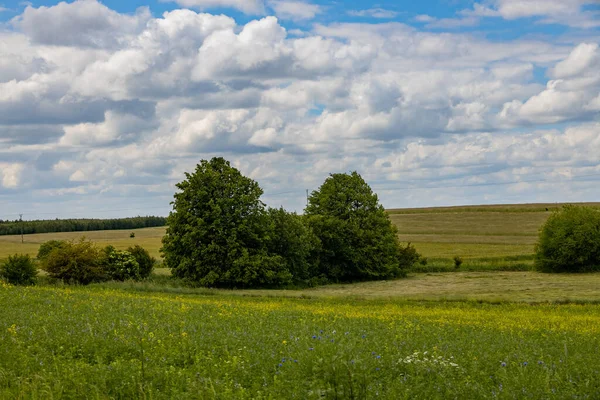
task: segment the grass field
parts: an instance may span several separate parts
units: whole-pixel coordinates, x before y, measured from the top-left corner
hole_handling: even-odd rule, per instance
[[[37,287],[14,287],[0,283],[0,399],[130,399],[456,399],[519,399],[596,399],[600,390],[600,366],[597,355],[600,339],[600,274],[545,274],[529,271],[501,271],[507,269],[526,269],[530,266],[538,228],[549,215],[545,205],[525,205],[390,211],[393,220],[399,227],[401,240],[412,242],[429,260],[424,273],[411,273],[407,279],[319,287],[301,290],[223,290],[190,288],[171,278],[169,270],[159,268],[148,282],[108,282],[82,287],[51,284],[44,278]],[[139,243],[157,257],[164,228],[136,229],[136,238],[129,238],[130,231],[86,232],[86,236],[102,245],[110,244],[122,249]],[[20,251],[35,255],[40,243],[50,239],[79,239],[80,233],[28,235],[22,245],[19,237],[0,237],[0,258]],[[451,261],[456,254],[464,258],[464,265],[456,272]]]
[[[87,288],[24,288],[4,287],[0,291],[3,312],[0,318],[0,398],[27,398],[278,399],[364,399],[531,398],[542,399],[595,398],[600,391],[600,374],[597,351],[600,341],[600,305],[549,305],[453,303],[430,303],[234,297],[230,296],[192,296]]]
[[[82,232],[69,232],[38,234],[24,235],[24,243],[21,243],[21,236],[0,236],[0,260],[6,259],[10,255],[17,253],[29,254],[34,258],[37,254],[40,244],[50,240],[77,240],[83,236],[95,242],[100,246],[112,245],[119,249],[124,249],[137,244],[145,248],[156,258],[160,257],[159,250],[161,246],[161,239],[164,235],[165,231],[165,227],[156,227],[131,230],[96,231]],[[135,232],[135,238],[130,238],[130,232]]]
[[[534,272],[510,271],[418,273],[412,273],[405,279],[356,283],[352,284],[337,284],[298,290],[229,290],[185,288],[180,282],[165,280],[170,274],[169,269],[156,269],[154,281],[138,283],[109,283],[96,285],[101,288],[120,289],[144,292],[161,292],[168,291],[183,294],[289,297],[296,298],[341,298],[379,300],[385,299],[409,301],[479,301],[495,303],[500,302],[522,302],[533,303],[554,302],[558,303],[579,302],[600,302],[600,273],[584,274],[546,274]]]
[[[534,249],[539,229],[552,212],[563,205],[554,203],[548,204],[493,205],[388,210],[392,221],[398,227],[400,239],[404,242],[411,242],[423,256],[428,257],[428,266],[419,269],[423,272],[433,272],[450,271],[454,269],[453,257],[458,256],[464,259],[463,270],[530,270],[532,265]],[[138,244],[149,250],[152,255],[158,259],[164,228],[147,228],[134,230],[136,238],[129,238],[130,230],[58,233],[26,235],[22,245],[20,236],[0,236],[0,261],[17,252],[25,253],[35,256],[40,244],[50,239],[75,239],[84,236],[103,245],[111,244],[120,249],[124,249],[134,244]],[[600,203],[583,203],[589,206],[600,207]]]

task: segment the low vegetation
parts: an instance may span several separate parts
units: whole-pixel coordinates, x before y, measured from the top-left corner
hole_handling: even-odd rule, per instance
[[[5,286],[0,289],[1,318],[0,327],[0,398],[97,398],[210,399],[225,398],[248,399],[266,398],[343,399],[535,398],[540,399],[596,398],[600,390],[597,349],[600,344],[600,305],[552,305],[450,303],[309,299],[247,298],[217,295],[197,296],[154,293],[148,294],[88,287],[48,288],[22,288]]]
[[[52,241],[42,244],[38,253],[38,257],[41,267],[50,278],[59,280],[65,283],[86,284],[108,280],[122,281],[127,280],[140,280],[149,276],[153,269],[155,261],[146,250],[139,246],[131,247],[127,250],[118,250],[110,245],[101,250],[93,241],[82,238],[77,241]]]
[[[588,207],[566,206],[551,215],[541,229],[539,241],[536,247],[535,267],[541,272],[588,272],[600,270],[600,210]]]
[[[9,283],[15,285],[32,285],[36,282],[37,268],[34,262],[29,255],[16,254],[10,257],[4,262],[0,264],[0,278],[4,279]]]
[[[529,270],[540,260],[532,253],[538,234],[529,213],[504,211],[504,218],[496,218],[495,211],[477,212],[463,221],[486,223],[482,215],[492,213],[488,220],[497,222],[468,235],[469,225],[455,226],[458,217],[451,213],[438,213],[444,227],[433,229],[435,240],[396,247],[400,265],[412,265],[408,278],[332,284],[295,290],[273,289],[230,290],[191,287],[186,279],[171,276],[167,268],[154,269],[160,228],[137,230],[133,239],[130,231],[96,232],[93,240],[74,240],[65,234],[35,236],[40,242],[13,241],[11,249],[35,245],[40,263],[48,272],[35,287],[21,288],[0,280],[0,398],[209,398],[304,398],[308,399],[401,398],[596,398],[600,388],[596,351],[600,343],[600,274],[544,274],[537,272],[497,272],[501,270]],[[212,234],[226,246],[242,236],[255,245],[252,251],[235,253],[231,260],[251,266],[250,272],[265,271],[262,260],[268,259],[267,271],[285,270],[303,286],[313,286],[337,264],[323,255],[365,226],[375,227],[393,244],[378,205],[373,219],[355,214],[343,221],[328,221],[322,209],[304,217],[278,209],[263,209],[256,232],[251,222],[234,235]],[[338,281],[365,280],[365,276],[394,277],[387,269],[372,269],[363,257],[341,247],[340,258],[355,276]],[[577,208],[577,218],[557,229],[542,229],[539,250],[549,231],[562,240],[579,237],[578,229],[593,226],[593,217],[581,217]],[[427,234],[405,232],[425,229],[431,221],[421,226],[397,224],[400,239]],[[343,174],[344,187],[362,186],[359,178]],[[351,239],[368,250],[376,243],[367,236]],[[550,215],[562,215],[573,208],[558,212],[534,211],[542,223]],[[511,224],[520,214],[524,233],[519,236]],[[195,239],[211,237],[190,235],[178,245],[192,247]],[[407,214],[414,221],[431,219],[428,215]],[[319,224],[337,227],[325,236]],[[148,252],[139,243],[148,244],[153,252]],[[86,287],[67,283],[91,283]],[[547,226],[557,223],[550,216]],[[341,200],[333,209],[343,209]],[[43,238],[54,241],[39,245]],[[352,266],[353,259],[365,264]]]

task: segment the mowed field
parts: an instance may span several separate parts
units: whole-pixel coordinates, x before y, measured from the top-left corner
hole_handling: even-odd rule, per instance
[[[36,287],[15,287],[0,283],[0,399],[133,399],[505,399],[597,399],[600,392],[600,365],[597,354],[600,343],[600,274],[543,274],[532,271],[507,271],[502,269],[529,269],[538,230],[554,205],[527,205],[408,210],[390,210],[392,220],[398,225],[402,241],[412,242],[429,261],[406,279],[327,286],[301,290],[224,290],[187,288],[160,267],[148,282],[101,283],[84,287],[42,282]],[[129,238],[130,231],[88,232],[84,235],[102,246],[110,244],[122,249],[138,243],[157,256],[164,228],[134,230],[136,238]],[[46,240],[80,238],[80,232],[26,236],[22,245],[19,237],[0,237],[0,258],[19,251],[35,255],[40,244]],[[454,255],[466,260],[458,271],[452,266]]]

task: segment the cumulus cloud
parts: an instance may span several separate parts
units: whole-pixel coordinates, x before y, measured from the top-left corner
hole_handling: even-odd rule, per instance
[[[593,117],[597,108],[597,101],[596,97],[600,92],[600,49],[597,43],[582,43],[575,47],[565,59],[557,63],[551,70],[551,76],[556,79],[548,81],[546,88],[542,91],[532,96],[524,102],[517,100],[505,103],[500,114],[501,118],[516,123],[523,121],[535,123],[555,123],[573,119],[584,119]]]
[[[15,163],[14,164],[0,163],[0,169],[2,176],[1,182],[3,187],[9,189],[13,189],[19,187],[21,174],[24,165]]]
[[[596,4],[596,0],[493,0],[487,4],[485,3],[475,3],[473,10],[466,10],[461,13],[464,15],[479,17],[501,17],[505,19],[512,20],[520,18],[535,17],[539,17],[541,22],[546,23],[557,23],[582,28],[592,28],[600,26],[600,16],[598,11],[586,10],[584,6]]]
[[[301,210],[303,190],[298,199],[276,193],[316,187],[329,172],[357,170],[383,188],[401,182],[426,185],[527,180],[569,173],[573,177],[592,173],[598,168],[598,114],[600,107],[600,50],[594,36],[572,43],[540,37],[517,38],[509,41],[489,40],[477,34],[424,31],[399,22],[315,24],[312,29],[290,35],[282,18],[311,19],[324,10],[304,1],[259,2],[179,0],[181,6],[192,8],[235,7],[244,12],[262,14],[265,7],[272,7],[279,17],[261,16],[240,25],[231,17],[180,8],[152,18],[144,8],[133,14],[121,14],[93,0],[81,0],[49,7],[29,7],[12,22],[12,30],[0,32],[0,196],[26,189],[38,196],[84,198],[107,204],[118,204],[122,196],[138,196],[167,205],[177,181],[201,159],[223,154],[264,186],[269,201]],[[461,18],[482,18],[500,12],[500,3],[486,3],[490,7],[474,6],[479,15],[463,14]],[[392,188],[386,191],[387,206],[400,206]],[[459,203],[460,198],[437,197],[431,191],[426,198]],[[432,17],[419,16],[421,23],[446,23]],[[417,204],[424,199],[413,193],[402,198]],[[377,17],[377,11],[364,10],[354,16]],[[549,79],[540,83],[540,70]]]
[[[96,0],[77,0],[72,3],[62,2],[54,6],[34,8],[33,6],[27,6],[24,12],[12,21],[15,26],[30,37],[32,41],[42,44],[62,46],[85,46],[102,48],[118,46],[124,39],[121,35],[136,34],[151,17],[149,9],[145,7],[140,8],[134,15],[124,15],[110,9]]]
[[[285,20],[292,20],[297,21],[314,19],[313,18],[317,15],[323,12],[323,7],[315,4],[312,4],[301,1],[274,0],[270,1],[269,5],[274,11],[278,18]]]

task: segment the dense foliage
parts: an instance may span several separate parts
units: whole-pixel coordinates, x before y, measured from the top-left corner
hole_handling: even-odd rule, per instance
[[[61,232],[78,232],[102,230],[136,229],[150,227],[157,227],[166,225],[166,218],[154,216],[137,216],[139,217],[114,219],[67,219],[23,221],[4,221],[0,220],[0,235],[16,235],[22,233],[27,234]]]
[[[222,158],[214,158],[210,161],[202,160],[193,174],[186,173],[186,179],[178,184],[172,212],[168,218],[168,226],[162,249],[166,264],[175,276],[203,286],[226,287],[272,287],[292,284],[311,285],[330,281],[341,282],[395,278],[404,275],[406,270],[418,260],[419,256],[414,247],[400,245],[396,230],[376,195],[358,173],[331,175],[310,198],[305,217],[281,209],[266,209],[260,198],[263,192],[255,181],[245,177]]]
[[[103,257],[100,251],[93,242],[83,239],[76,242],[71,241],[65,242],[63,246],[55,248],[41,260],[41,268],[48,273],[51,278],[59,279],[69,283],[88,284],[94,282],[105,280],[107,276],[103,266]]]
[[[153,270],[157,260],[153,257],[151,257],[148,251],[139,245],[134,246],[130,247],[126,250],[135,258],[139,266],[140,279],[148,278],[151,274]]]
[[[319,240],[305,222],[305,218],[294,213],[290,213],[282,208],[277,209],[271,208],[267,211],[270,232],[267,245],[270,252],[279,255],[283,258],[287,269],[293,277],[294,283],[305,285],[312,285],[319,282],[319,276],[317,267],[318,261],[318,250],[320,246]]]
[[[62,280],[67,283],[86,284],[108,280],[122,281],[127,280],[138,280],[146,278],[151,274],[156,260],[142,247],[138,245],[133,246],[124,251],[116,249],[110,245],[101,250],[92,242],[83,238],[76,242],[51,240],[40,245],[38,256],[42,269],[46,271],[51,278]]]
[[[385,210],[369,186],[357,172],[349,174],[333,174],[328,177],[321,187],[310,196],[306,212],[310,226],[321,242],[321,249],[319,259],[319,273],[331,280],[340,282],[384,279],[402,276],[405,272],[419,257],[411,246],[403,247],[399,242],[396,229]]]
[[[141,280],[140,266],[135,257],[130,252],[116,249],[112,246],[107,246],[103,251],[103,259],[102,261],[104,270],[108,279],[119,281],[132,280]]]
[[[551,215],[541,229],[536,249],[535,267],[539,270],[545,272],[586,272],[600,270],[600,211],[594,208],[578,206],[566,206]]]
[[[174,196],[173,209],[167,220],[168,226],[161,250],[164,256],[165,264],[171,269],[174,276],[185,279],[203,286],[228,287],[279,286],[290,283],[293,279],[282,256],[270,253],[267,246],[269,235],[269,223],[264,204],[260,200],[263,191],[255,181],[244,176],[227,161],[222,158],[214,158],[209,161],[203,160],[198,164],[194,173],[186,173],[186,179],[176,185],[179,190]]]
[[[31,285],[35,283],[37,274],[38,273],[36,265],[29,255],[15,254],[16,255],[9,256],[7,260],[0,265],[0,278],[4,278],[8,283],[16,285]]]
[[[61,248],[65,246],[67,242],[68,241],[62,240],[52,240],[45,242],[40,245],[37,255],[37,259],[40,261],[44,260],[53,249],[57,248]]]

